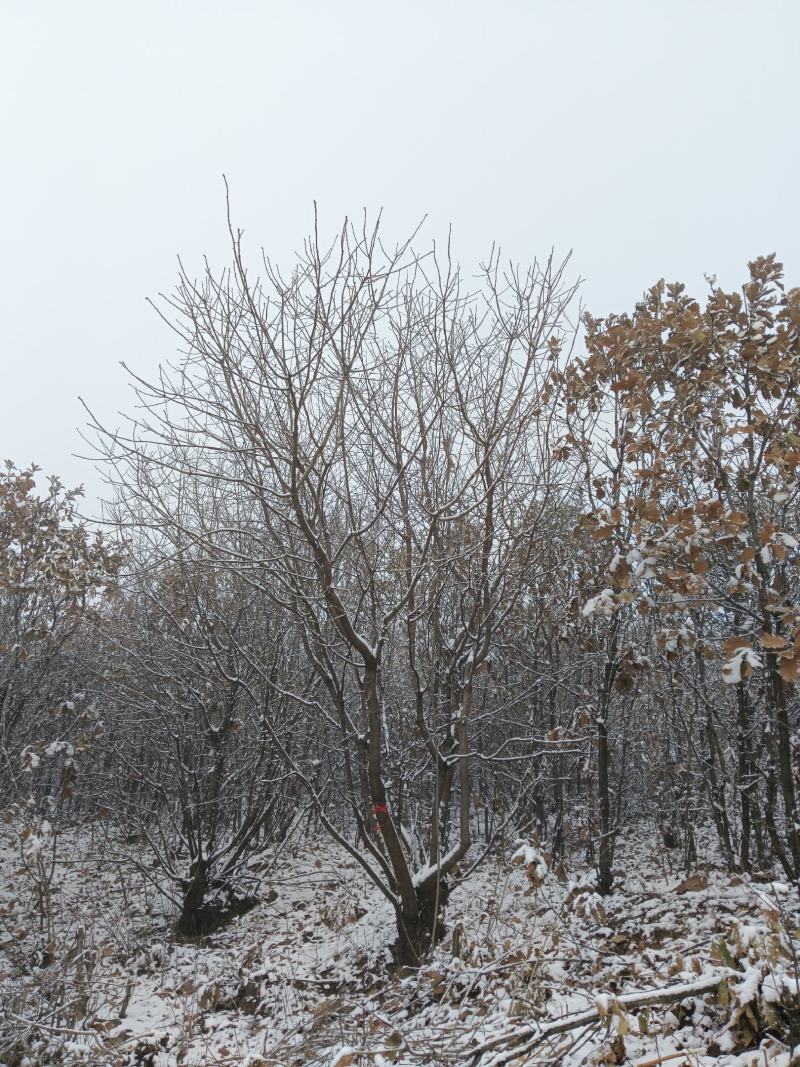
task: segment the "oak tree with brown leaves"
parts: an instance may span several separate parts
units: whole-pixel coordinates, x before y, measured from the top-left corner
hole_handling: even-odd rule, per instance
[[[619,687],[626,670],[616,642],[622,621],[633,610],[653,621],[656,652],[703,708],[707,721],[705,763],[709,800],[724,850],[730,848],[730,814],[719,804],[720,750],[716,710],[729,686],[735,694],[740,818],[739,863],[750,868],[754,819],[762,821],[770,846],[788,877],[800,877],[800,830],[797,805],[797,682],[800,671],[800,609],[798,605],[798,467],[800,463],[800,289],[784,289],[782,268],[773,255],[755,260],[741,292],[724,292],[712,277],[705,307],[687,295],[681,285],[656,284],[631,314],[586,320],[586,356],[569,369],[571,444],[584,458],[587,508],[584,521],[593,536],[609,544],[606,577],[583,609],[591,616],[604,617],[608,648],[607,673]]]

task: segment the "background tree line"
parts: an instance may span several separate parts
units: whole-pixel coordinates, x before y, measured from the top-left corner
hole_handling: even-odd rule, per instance
[[[76,497],[54,482],[38,496],[33,471],[8,466],[0,481],[1,745],[4,802],[37,804],[52,818],[110,818],[143,843],[187,933],[201,933],[252,902],[251,859],[263,842],[325,833],[356,858],[396,912],[398,960],[416,964],[442,931],[451,884],[509,837],[533,833],[556,864],[578,847],[596,864],[599,891],[612,887],[616,840],[652,823],[689,870],[698,857],[697,826],[710,825],[730,870],[779,869],[792,881],[800,879],[798,544],[800,290],[786,290],[774,255],[754,261],[742,292],[724,293],[712,278],[704,304],[660,281],[630,314],[575,321],[576,287],[553,258],[525,270],[491,259],[469,285],[447,255],[384,246],[378,229],[346,225],[330,247],[313,235],[289,276],[265,261],[258,280],[249,274],[236,231],[230,269],[195,280],[185,273],[161,310],[179,338],[180,354],[152,383],[135,378],[135,412],[120,431],[92,421],[111,493],[103,534],[76,517]]]

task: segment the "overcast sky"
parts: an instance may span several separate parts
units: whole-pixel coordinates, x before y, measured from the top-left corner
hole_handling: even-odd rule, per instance
[[[428,237],[441,236],[452,222],[456,255],[470,271],[496,240],[510,257],[522,260],[572,249],[574,270],[585,278],[583,301],[596,314],[627,309],[659,276],[683,280],[700,293],[706,271],[730,287],[742,282],[747,259],[774,250],[786,265],[790,283],[800,286],[800,2],[796,0],[637,0],[474,0],[383,3],[379,0],[159,0],[0,0],[0,299],[3,373],[0,385],[0,458],[37,463],[96,494],[98,477],[72,453],[81,450],[79,393],[107,421],[130,404],[122,359],[145,374],[173,353],[173,338],[144,300],[174,285],[178,253],[190,267],[227,262],[222,173],[230,179],[234,217],[250,245],[287,264],[311,224],[313,199],[319,204],[323,231],[332,231],[346,215],[383,207],[387,236],[399,238],[425,213]]]

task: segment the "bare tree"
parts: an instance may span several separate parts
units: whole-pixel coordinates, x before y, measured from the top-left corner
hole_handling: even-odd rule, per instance
[[[105,808],[148,843],[157,860],[157,882],[172,886],[180,913],[177,929],[187,935],[202,935],[253,905],[258,880],[247,865],[262,841],[281,839],[296,818],[296,789],[271,738],[277,726],[296,746],[303,743],[303,724],[266,681],[287,651],[280,614],[234,571],[210,568],[176,528],[152,534],[145,517],[131,539],[117,597],[97,621],[93,694],[104,711],[106,735],[102,756],[105,780],[100,787]],[[195,513],[202,522],[202,506],[194,499]]]
[[[336,242],[324,250],[315,232],[288,278],[265,260],[263,281],[250,280],[238,233],[233,233],[233,266],[218,278],[209,271],[197,282],[184,271],[165,312],[184,345],[183,358],[152,384],[136,379],[141,411],[126,432],[100,433],[126,502],[147,505],[151,527],[176,529],[216,567],[234,572],[290,616],[309,673],[271,675],[274,690],[314,715],[340,751],[340,770],[322,787],[311,763],[290,751],[286,737],[273,730],[273,741],[307,789],[327,830],[356,857],[396,910],[399,959],[415,964],[438,934],[450,876],[471,849],[470,812],[477,695],[485,715],[497,688],[491,667],[496,636],[518,607],[551,530],[546,519],[566,492],[567,474],[551,453],[558,401],[551,372],[569,335],[566,310],[575,288],[564,283],[564,263],[500,273],[496,256],[483,268],[475,292],[467,292],[448,255],[417,255],[409,243],[387,252],[376,228],[345,226]],[[187,483],[218,502],[213,529],[183,506]],[[322,794],[339,793],[346,819],[359,830],[353,845],[347,822],[331,814]],[[411,830],[411,822],[427,826],[425,840]]]

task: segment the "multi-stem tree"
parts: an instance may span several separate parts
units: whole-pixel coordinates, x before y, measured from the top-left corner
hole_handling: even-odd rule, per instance
[[[567,491],[567,476],[551,453],[557,396],[550,379],[568,328],[564,313],[574,291],[554,262],[502,276],[493,260],[474,293],[466,293],[450,261],[415,255],[408,244],[387,254],[376,230],[346,227],[327,251],[314,235],[288,278],[266,262],[264,282],[251,280],[243,261],[239,234],[233,234],[234,267],[218,279],[210,272],[198,283],[183,273],[169,316],[185,347],[184,359],[155,382],[137,384],[144,411],[129,434],[105,438],[127,498],[146,501],[154,521],[177,529],[217,567],[236,573],[288,615],[311,676],[273,678],[275,690],[312,714],[339,751],[340,780],[330,784],[345,802],[345,818],[358,827],[357,845],[324,801],[313,763],[292,752],[278,730],[272,735],[287,764],[304,784],[327,830],[356,857],[396,910],[399,959],[416,963],[436,936],[452,873],[471,847],[470,811],[478,703],[484,716],[497,688],[490,667],[497,633],[517,607],[551,530],[545,519]],[[221,506],[211,530],[174,505],[186,483],[216,491]],[[403,823],[409,812],[426,829],[424,842]],[[413,778],[396,770],[413,766]]]
[[[93,688],[106,717],[105,763],[112,779],[105,784],[103,800],[122,824],[137,830],[148,842],[158,861],[160,874],[178,891],[179,931],[191,935],[203,934],[253,903],[252,892],[245,883],[248,861],[264,838],[280,837],[294,820],[294,798],[270,734],[278,720],[297,746],[302,743],[302,725],[288,720],[273,693],[263,684],[258,665],[273,663],[286,652],[278,618],[261,612],[257,596],[232,574],[210,571],[186,552],[153,569],[153,560],[130,559],[121,583],[121,592],[99,626],[95,664],[102,669]]]

